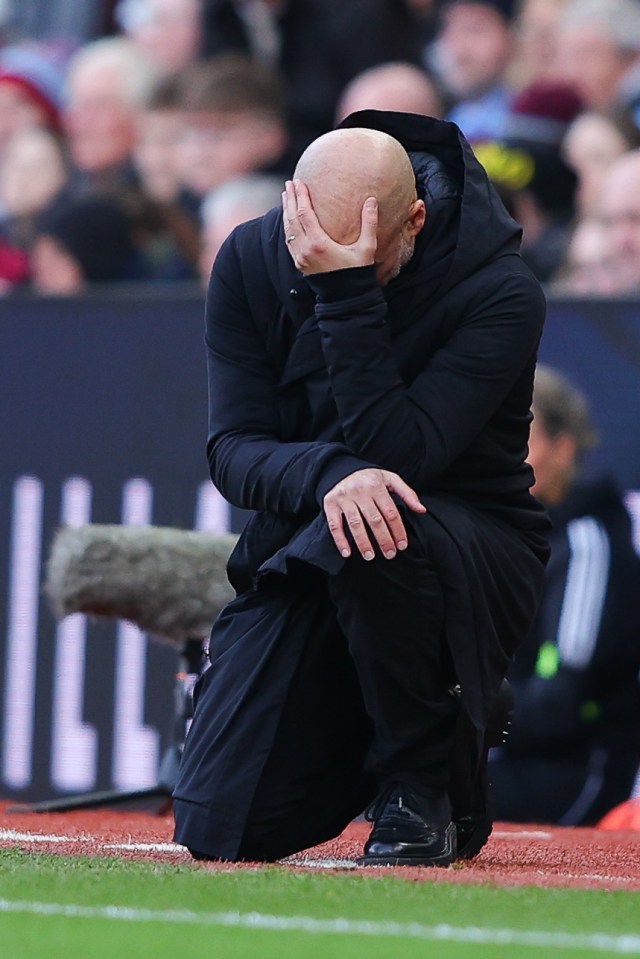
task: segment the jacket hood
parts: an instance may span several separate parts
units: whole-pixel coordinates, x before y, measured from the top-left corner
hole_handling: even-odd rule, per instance
[[[447,253],[446,244],[451,244],[449,263],[444,284],[447,290],[502,253],[519,251],[522,230],[512,219],[459,128],[452,122],[407,113],[366,110],[350,114],[339,127],[361,127],[379,130],[392,136],[402,144],[409,154],[416,176],[418,195],[426,201],[427,221],[416,245],[417,258],[421,261],[420,279],[424,280],[423,268]]]
[[[385,288],[385,295],[392,295],[394,287],[408,288],[419,285],[430,288],[431,295],[444,293],[501,254],[519,252],[521,229],[508,213],[467,141],[456,124],[424,116],[395,112],[364,110],[349,115],[339,126],[375,129],[389,134],[398,140],[408,152],[414,169],[418,194],[426,202],[427,220],[417,239],[414,257],[398,277]],[[302,298],[300,275],[292,263],[283,236],[281,211],[274,210],[264,218],[262,235],[269,271],[283,299],[296,285]]]

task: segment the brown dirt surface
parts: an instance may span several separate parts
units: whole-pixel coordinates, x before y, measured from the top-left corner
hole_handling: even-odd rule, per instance
[[[497,823],[488,844],[474,860],[455,864],[447,869],[417,868],[358,868],[359,873],[373,876],[397,876],[415,881],[437,881],[516,886],[527,885],[640,891],[640,831],[627,830],[565,829],[533,825],[525,826]],[[106,856],[135,861],[149,861],[187,865],[200,869],[227,870],[254,868],[256,864],[194,863],[186,849],[172,843],[172,816],[107,809],[79,810],[52,813],[10,812],[6,803],[0,805],[0,848],[18,848],[34,852],[84,856]],[[284,866],[292,869],[342,871],[354,869],[370,827],[368,823],[354,822],[336,839],[287,859]]]

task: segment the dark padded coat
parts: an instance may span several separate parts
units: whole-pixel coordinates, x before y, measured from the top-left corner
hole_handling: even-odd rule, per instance
[[[262,603],[280,602],[268,588],[286,576],[304,576],[304,570],[336,574],[344,562],[332,542],[321,507],[325,492],[351,472],[372,464],[397,472],[419,493],[429,510],[424,516],[406,515],[411,534],[420,537],[436,564],[447,606],[447,636],[467,712],[480,735],[489,705],[519,643],[528,630],[536,608],[547,556],[547,516],[529,492],[533,474],[525,463],[534,367],[546,307],[540,287],[518,255],[520,231],[505,211],[457,126],[430,118],[367,111],[348,118],[345,125],[379,128],[398,138],[409,152],[428,213],[411,263],[382,290],[376,284],[373,266],[303,277],[293,265],[284,240],[280,210],[236,229],[217,258],[208,294],[206,339],[210,382],[209,462],[214,483],[233,504],[255,511],[228,565],[231,582],[244,599],[243,635],[234,635],[231,618],[221,617],[227,634],[213,650],[206,706],[199,702],[176,791],[177,839],[198,850],[208,849],[202,834],[222,817],[229,835],[242,828],[242,810],[278,720],[278,709],[311,621],[296,613],[293,627],[281,613],[286,639],[259,628]],[[235,768],[239,740],[262,758]],[[216,848],[216,854],[233,856],[234,839]],[[301,589],[313,595],[313,577]]]

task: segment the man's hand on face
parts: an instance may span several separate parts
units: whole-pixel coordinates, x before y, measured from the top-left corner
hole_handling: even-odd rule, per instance
[[[284,232],[289,251],[297,268],[305,275],[374,264],[377,245],[378,208],[377,200],[373,197],[366,198],[361,213],[361,228],[359,238],[352,244],[341,244],[332,239],[321,226],[313,208],[307,186],[300,180],[286,181],[286,188],[282,195]]]
[[[352,550],[345,531],[348,527],[357,549],[366,561],[375,557],[374,543],[386,558],[393,559],[398,551],[406,549],[408,544],[407,534],[399,511],[390,493],[396,493],[410,509],[417,513],[426,513],[427,509],[420,501],[417,494],[396,473],[376,468],[366,468],[350,474],[334,486],[324,497],[323,506],[329,529],[336,545],[343,557],[350,557]]]

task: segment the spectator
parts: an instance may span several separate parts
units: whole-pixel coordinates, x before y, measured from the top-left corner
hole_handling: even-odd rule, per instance
[[[231,51],[241,52],[278,69],[284,78],[285,116],[290,136],[288,163],[292,168],[301,151],[316,137],[332,128],[340,94],[347,83],[365,69],[385,62],[401,60],[421,64],[426,42],[431,33],[431,18],[423,0],[270,0],[248,3],[244,0],[204,0],[205,18],[205,52],[208,56]]]
[[[625,81],[640,56],[640,5],[634,0],[571,0],[559,18],[556,36],[556,57],[553,66],[554,79],[574,85],[589,109],[608,112],[621,105]],[[627,91],[624,96],[632,97],[632,91]]]
[[[43,129],[26,129],[15,134],[9,143],[0,168],[0,207],[2,215],[2,227],[4,235],[23,249],[32,242],[36,217],[61,193],[68,181],[68,165],[59,139],[52,133]]]
[[[226,181],[213,191],[206,197],[202,206],[202,243],[199,263],[201,284],[205,287],[208,283],[213,263],[222,244],[236,226],[266,213],[275,206],[279,206],[284,185],[280,178],[264,174],[252,174]]]
[[[337,108],[336,123],[340,122],[350,114],[365,109],[391,110],[442,118],[442,106],[440,94],[436,86],[423,69],[410,63],[396,62],[373,67],[356,76],[344,89]]]
[[[130,219],[114,198],[101,195],[95,195],[58,202],[43,213],[31,251],[31,260],[33,289],[38,293],[48,295],[74,295],[84,292],[93,284],[138,279],[140,275],[139,256],[134,243],[133,231]]]
[[[200,224],[181,201],[182,182],[180,176],[179,153],[183,122],[179,77],[166,77],[159,80],[138,115],[137,138],[133,153],[133,167],[139,192],[128,197],[129,207],[139,220],[148,265],[153,277],[160,280],[191,280],[197,277],[200,248]]]
[[[605,232],[605,242],[610,252],[613,290],[617,294],[637,294],[640,290],[640,150],[636,149],[625,154],[613,163],[602,181],[596,211]]]
[[[578,221],[570,239],[565,260],[561,266],[550,288],[554,294],[581,296],[606,295],[615,294],[615,278],[610,251],[607,244],[606,232],[601,222],[594,217],[587,217]]]
[[[512,22],[515,0],[449,0],[443,5],[441,25],[432,50],[431,64],[445,91],[455,102],[447,118],[456,122],[469,141],[489,140],[501,137],[513,95],[506,78],[514,50],[515,37]]]
[[[554,79],[554,64],[556,60],[557,23],[564,8],[570,0],[520,0],[515,20],[516,50],[510,67],[509,76],[516,88],[521,89],[535,82],[548,82]]]
[[[568,163],[575,171],[578,177],[578,185],[576,197],[577,210],[580,217],[593,217],[603,178],[614,161],[623,154],[639,143],[638,132],[629,121],[624,118],[617,119],[598,112],[589,110],[578,114],[567,130],[563,143],[563,153]]]
[[[542,601],[531,634],[519,650],[510,677],[517,701],[508,743],[494,754],[490,766],[497,818],[509,821],[585,825],[594,823],[610,809],[629,797],[640,758],[640,602],[638,596],[640,561],[633,548],[630,519],[618,490],[607,477],[580,483],[577,476],[584,455],[596,439],[584,397],[558,372],[539,366],[535,379],[529,461],[536,475],[534,493],[549,507],[553,522],[552,549]]]
[[[537,83],[523,90],[515,99],[505,124],[505,136],[501,141],[476,145],[476,154],[485,167],[513,216],[523,227],[522,257],[542,283],[552,278],[564,260],[572,226],[577,176],[564,160],[561,149],[562,140],[570,123],[580,111],[582,103],[571,87],[559,84]]]
[[[131,41],[118,37],[97,40],[81,48],[71,59],[68,72],[68,100],[64,116],[71,158],[77,172],[80,185],[92,190],[118,187],[132,182],[132,154],[136,140],[137,122],[141,106],[149,95],[154,81],[154,72]]]
[[[123,31],[136,45],[144,56],[161,76],[175,76],[197,60],[201,52],[202,42],[202,0],[120,0],[116,8],[116,18]]]
[[[17,45],[4,48],[0,53],[0,158],[4,153],[9,141],[16,132],[37,127],[59,132],[61,128],[61,111],[63,104],[63,77],[54,64],[35,46]]]
[[[180,82],[176,77],[162,78],[152,90],[148,99],[138,113],[137,132],[133,155],[134,166],[143,189],[148,196],[162,203],[173,202],[178,198],[181,186],[178,157],[183,121],[181,107]]]
[[[283,158],[287,142],[287,132],[283,115],[281,82],[279,75],[267,66],[252,62],[242,55],[227,54],[193,65],[182,76],[183,133],[179,153],[180,176],[186,189],[185,202],[197,211],[202,200],[210,191],[231,178],[252,172],[269,172],[287,174]]]

